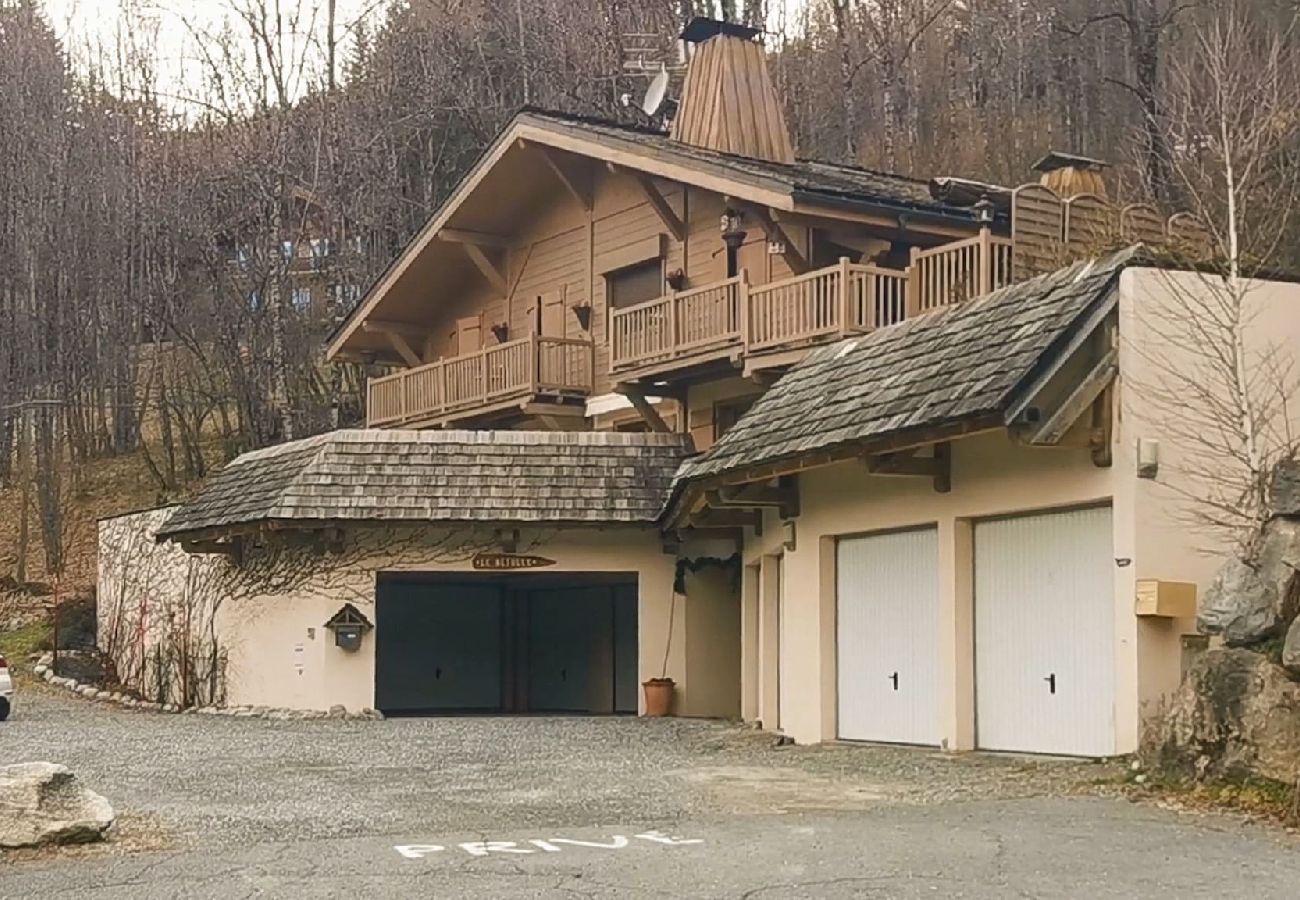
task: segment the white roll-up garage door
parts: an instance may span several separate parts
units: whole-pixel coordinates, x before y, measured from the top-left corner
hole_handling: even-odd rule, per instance
[[[974,530],[977,744],[986,749],[1103,757],[1114,753],[1114,611],[1112,517],[1109,506],[979,522]]]
[[[940,733],[938,702],[938,554],[937,529],[925,529],[840,539],[837,548],[838,733],[841,738],[919,744],[939,744]]]

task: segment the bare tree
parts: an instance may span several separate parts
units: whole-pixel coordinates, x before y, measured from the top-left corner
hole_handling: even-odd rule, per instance
[[[1293,112],[1300,107],[1300,58],[1291,40],[1295,23],[1281,31],[1229,4],[1196,21],[1194,52],[1174,64],[1171,79],[1167,169],[1208,233],[1191,235],[1190,246],[1175,247],[1189,271],[1168,273],[1160,280],[1160,298],[1144,298],[1149,330],[1157,339],[1134,346],[1154,366],[1151,383],[1139,385],[1160,414],[1161,428],[1185,449],[1176,466],[1192,523],[1244,543],[1268,516],[1267,480],[1276,463],[1300,453],[1300,380],[1280,335],[1268,333],[1265,278],[1286,261],[1282,242],[1291,229],[1300,186],[1300,172],[1292,156],[1300,141],[1300,125]],[[1196,255],[1208,247],[1213,265],[1200,264]]]

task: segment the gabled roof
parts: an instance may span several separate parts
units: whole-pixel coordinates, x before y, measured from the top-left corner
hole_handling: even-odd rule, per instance
[[[984,297],[818,349],[779,380],[707,453],[682,465],[676,485],[679,489],[698,481],[737,474],[811,454],[846,448],[868,448],[885,440],[948,427],[955,431],[1000,426],[1036,375],[1109,298],[1119,273],[1134,260],[1139,248],[1131,248],[1098,260],[1080,263],[997,291]]]
[[[834,163],[806,160],[786,164],[711,151],[674,140],[660,130],[621,124],[595,118],[525,108],[502,130],[432,216],[384,271],[357,305],[327,340],[328,356],[338,354],[364,317],[372,313],[383,297],[396,287],[423,253],[437,250],[435,237],[445,228],[465,227],[459,222],[465,202],[507,154],[531,143],[735,197],[739,200],[787,211],[876,215],[892,222],[907,220],[915,227],[928,225],[951,234],[974,233],[979,215],[969,207],[934,199],[927,181]],[[545,179],[527,178],[519,191]],[[459,259],[457,248],[449,248],[447,259]]]
[[[397,524],[488,522],[500,523],[615,524],[653,522],[666,500],[676,467],[692,448],[687,435],[581,432],[341,430],[244,454],[212,477],[196,497],[176,510],[157,533],[160,541],[260,524],[382,523]]]

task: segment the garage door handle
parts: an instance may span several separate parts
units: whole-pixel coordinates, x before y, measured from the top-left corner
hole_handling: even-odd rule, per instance
[[[898,672],[895,672],[889,677],[892,682],[893,690],[897,691],[899,686],[899,676]]]
[[[1048,682],[1050,694],[1056,694],[1056,677],[1053,672],[1043,679]]]

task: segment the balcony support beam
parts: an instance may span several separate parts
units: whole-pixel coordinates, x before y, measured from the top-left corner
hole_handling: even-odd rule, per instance
[[[632,386],[624,386],[622,392],[653,432],[662,433],[673,433],[671,428],[640,389]]]

